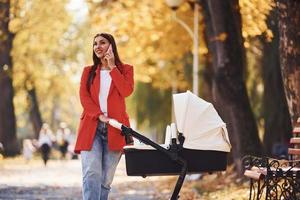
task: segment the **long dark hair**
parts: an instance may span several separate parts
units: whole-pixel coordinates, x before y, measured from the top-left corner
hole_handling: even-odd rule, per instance
[[[115,59],[115,63],[120,72],[122,73],[122,61],[121,61],[118,53],[116,44],[114,38],[111,34],[105,33],[95,34],[93,41],[93,46],[94,48],[94,42],[96,37],[101,36],[106,39],[108,40],[112,47],[112,50],[114,54]],[[101,61],[96,55],[93,48],[93,66],[91,68],[86,85],[88,92],[90,92],[90,87],[95,77],[97,68],[101,62]]]

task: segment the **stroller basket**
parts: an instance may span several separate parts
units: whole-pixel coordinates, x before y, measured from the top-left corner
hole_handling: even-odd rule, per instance
[[[163,154],[157,150],[141,149],[133,147],[129,147],[124,148],[126,164],[127,175],[132,176],[148,176],[171,175],[180,175],[182,166],[176,162],[172,161],[169,157]],[[182,149],[177,155],[187,161],[187,174],[192,174],[204,172],[208,172],[221,171],[226,170],[227,162],[227,152],[215,151],[204,150],[200,150]]]

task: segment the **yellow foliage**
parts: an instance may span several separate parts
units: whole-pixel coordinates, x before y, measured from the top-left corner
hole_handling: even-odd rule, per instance
[[[264,34],[266,34],[267,40],[271,40],[273,36],[271,31],[267,26],[266,21],[266,17],[273,8],[275,4],[273,0],[263,0],[265,1],[257,0],[240,0],[239,3],[240,7],[240,11],[242,19],[242,34],[246,41],[247,41],[251,38]],[[249,47],[248,43],[245,43],[245,48]]]
[[[225,41],[228,35],[228,34],[224,32],[222,33],[221,33],[213,38],[211,38],[211,41]]]

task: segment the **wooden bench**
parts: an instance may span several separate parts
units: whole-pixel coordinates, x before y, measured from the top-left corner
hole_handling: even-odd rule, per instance
[[[291,139],[290,138],[290,143],[292,147],[288,149],[288,153],[290,156],[290,158],[291,160],[300,159],[300,118],[298,118],[297,123],[294,128],[293,131],[293,135]]]
[[[244,175],[250,179],[250,192],[249,199],[267,199],[276,200],[287,199],[291,200],[295,199],[300,199],[300,118],[298,118],[297,122],[293,130],[293,136],[290,140],[290,148],[288,148],[289,160],[279,160],[266,157],[262,157],[246,156],[243,159],[243,164],[245,168]]]

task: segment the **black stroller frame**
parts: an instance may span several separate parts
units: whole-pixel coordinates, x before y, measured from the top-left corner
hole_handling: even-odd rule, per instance
[[[178,164],[182,166],[181,171],[181,172],[178,178],[173,192],[171,198],[171,200],[175,200],[179,199],[179,194],[184,181],[185,177],[187,173],[187,164],[186,160],[179,156],[178,153],[183,149],[183,145],[185,138],[181,132],[178,136],[179,144],[177,144],[176,139],[173,138],[170,147],[170,149],[168,150],[162,147],[148,138],[129,128],[123,125],[122,125],[121,129],[122,133],[126,135],[127,136],[132,136],[144,143],[151,146],[162,153],[168,157],[173,161],[178,163]],[[142,176],[145,177],[147,176]]]

